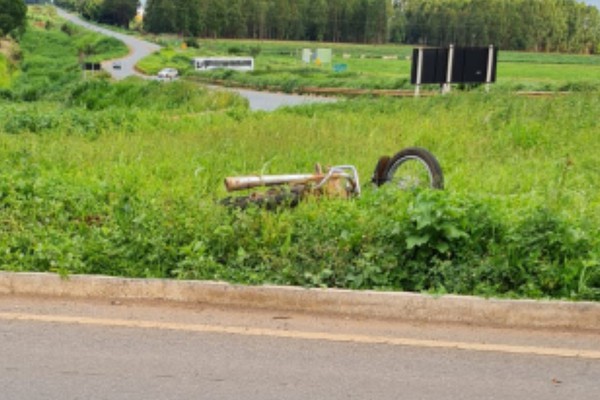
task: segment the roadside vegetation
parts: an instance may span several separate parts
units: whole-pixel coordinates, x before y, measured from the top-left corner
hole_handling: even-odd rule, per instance
[[[600,176],[596,147],[600,126],[595,111],[600,109],[598,93],[582,91],[563,96],[529,99],[506,92],[460,92],[430,98],[345,100],[335,104],[297,107],[270,113],[250,113],[245,101],[229,93],[212,92],[184,79],[169,84],[132,79],[113,84],[100,76],[84,80],[80,71],[59,82],[56,91],[38,90],[33,98],[22,97],[20,89],[35,68],[25,68],[10,90],[13,97],[0,100],[0,269],[11,271],[52,271],[65,275],[79,273],[183,279],[212,279],[248,284],[272,283],[290,285],[468,294],[487,296],[600,300]],[[321,199],[274,211],[253,208],[243,211],[222,207],[218,201],[227,195],[221,181],[227,176],[266,173],[310,172],[317,161],[325,165],[356,164],[364,184],[364,196],[353,200]],[[366,184],[379,156],[414,145],[429,148],[442,162],[447,190],[406,192]],[[23,41],[23,66],[31,56],[26,43],[71,38],[57,26],[51,29],[31,27]],[[71,52],[62,63],[46,63],[45,73],[63,77],[65,65],[77,64],[77,51]]]
[[[124,44],[117,40],[100,35],[80,28],[70,23],[58,20],[54,8],[35,6],[30,8],[28,18],[29,26],[20,39],[18,47],[14,42],[11,51],[12,55],[8,70],[19,70],[0,78],[11,83],[5,85],[1,95],[8,99],[29,101],[48,100],[62,100],[75,85],[87,77],[81,66],[82,62],[98,62],[127,54],[128,50]]]
[[[0,51],[0,90],[7,88],[10,84],[12,77],[14,68],[12,63],[10,59],[4,54]]]

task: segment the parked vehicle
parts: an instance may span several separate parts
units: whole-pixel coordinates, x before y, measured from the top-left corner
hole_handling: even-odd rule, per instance
[[[179,76],[178,70],[174,68],[163,68],[157,75],[159,79],[173,80]]]
[[[196,71],[207,71],[217,69],[226,69],[240,71],[254,71],[254,61],[253,57],[207,57],[205,58],[194,58],[193,64]]]
[[[112,68],[116,70],[121,70],[122,68],[122,62],[120,61],[114,61],[112,65]]]

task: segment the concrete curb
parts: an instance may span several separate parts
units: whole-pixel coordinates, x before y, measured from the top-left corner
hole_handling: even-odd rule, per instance
[[[41,273],[20,273],[0,272],[0,295],[30,295],[66,298],[101,298],[115,300],[157,300],[187,303],[200,303],[218,306],[229,306],[328,314],[358,318],[374,318],[420,322],[453,323],[498,327],[600,331],[600,303],[582,302],[484,299],[475,297],[447,295],[438,297],[412,293],[361,291],[268,286],[246,286],[215,282],[185,281],[154,279],[134,279],[99,276],[75,275],[64,279],[55,274]]]

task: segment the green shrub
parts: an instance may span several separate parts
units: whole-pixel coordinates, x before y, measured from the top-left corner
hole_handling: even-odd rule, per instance
[[[228,54],[237,55],[242,54],[243,50],[240,47],[236,46],[230,46],[227,50]]]
[[[69,22],[66,22],[62,24],[60,28],[61,31],[69,36],[73,36],[75,34],[79,31],[79,28],[75,25]]]
[[[187,38],[185,41],[186,45],[191,48],[200,48],[200,44],[198,40],[195,38]]]

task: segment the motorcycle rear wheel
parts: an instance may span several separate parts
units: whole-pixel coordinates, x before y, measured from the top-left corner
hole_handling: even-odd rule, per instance
[[[394,155],[388,162],[380,184],[391,184],[403,190],[408,190],[420,188],[444,189],[444,183],[443,173],[439,163],[435,156],[426,149],[418,147],[410,147],[402,150]]]

